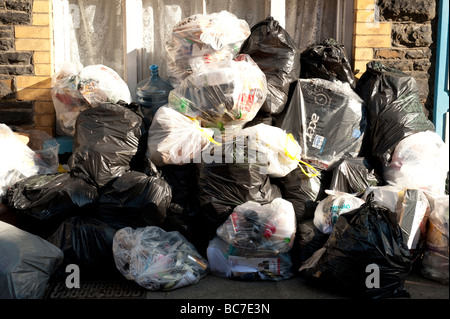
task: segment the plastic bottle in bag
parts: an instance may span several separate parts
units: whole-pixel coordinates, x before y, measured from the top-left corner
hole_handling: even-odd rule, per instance
[[[165,81],[159,76],[158,65],[153,64],[149,68],[151,72],[149,79],[144,80],[138,83],[136,90],[137,98],[137,103],[140,104],[143,109],[143,114],[148,114],[144,110],[151,111],[154,115],[158,109],[158,108],[168,103],[168,97],[170,92],[173,88],[169,83]]]

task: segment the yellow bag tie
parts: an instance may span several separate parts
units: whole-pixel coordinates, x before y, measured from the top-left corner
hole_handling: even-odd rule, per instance
[[[200,130],[200,131],[209,141],[218,146],[221,146],[222,144],[214,140],[212,136],[207,133],[200,125],[197,119],[189,117],[187,117],[196,123],[196,128]]]
[[[292,161],[297,161],[299,166],[304,174],[310,178],[314,177],[319,175],[319,174],[316,169],[309,164],[297,158],[297,156],[300,157],[299,155],[300,149],[292,134],[291,133],[286,135],[286,141],[284,149],[285,155],[289,157]],[[301,164],[305,165],[317,173],[314,174],[306,172]],[[288,150],[288,148],[291,149],[295,148],[296,150],[295,154],[293,156]]]

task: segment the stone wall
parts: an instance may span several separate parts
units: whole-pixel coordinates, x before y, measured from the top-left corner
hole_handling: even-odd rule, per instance
[[[55,132],[55,114],[50,92],[51,78],[54,69],[52,56],[53,36],[52,38],[51,0],[0,0],[0,122],[12,126],[18,126],[25,129],[35,129],[44,131],[53,136]]]
[[[390,48],[379,48],[374,50],[374,59],[382,61],[386,65],[399,69],[413,76],[416,80],[418,84],[422,101],[428,113],[430,119],[432,119],[434,80],[434,73],[437,26],[437,16],[438,0],[378,0],[377,4],[380,12],[380,18],[381,22],[385,21],[391,23],[392,32],[391,35],[392,43]]]
[[[20,125],[25,126],[34,124],[33,113],[34,101],[19,101],[16,99],[17,85],[15,78],[18,75],[33,75],[34,69],[32,58],[32,52],[28,51],[24,51],[18,52],[15,47],[15,42],[14,25],[29,25],[32,21],[32,0],[0,0],[0,100],[0,122],[12,125]]]

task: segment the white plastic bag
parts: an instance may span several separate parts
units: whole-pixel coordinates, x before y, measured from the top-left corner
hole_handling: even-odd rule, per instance
[[[449,155],[448,148],[437,133],[430,131],[426,131],[413,134],[400,141],[393,152],[391,161],[389,166],[385,168],[383,173],[386,180],[390,185],[395,185],[398,189],[417,188],[438,194],[444,194],[447,175],[449,168]]]
[[[296,226],[295,212],[291,203],[281,198],[276,198],[271,203],[264,205],[250,201],[236,207],[226,221],[218,228],[216,232],[219,237],[235,247],[259,252],[282,253],[289,251],[292,247],[294,241]]]
[[[98,106],[99,103],[106,102],[117,103],[120,99],[127,103],[131,103],[132,99],[128,86],[114,70],[104,65],[92,65],[84,67],[81,65],[67,62],[60,65],[59,70],[52,78],[51,93],[56,115],[56,131],[57,135],[70,136],[74,136],[76,120],[80,112],[90,108]]]
[[[165,48],[167,53],[168,61],[168,75],[172,86],[177,87],[181,81],[192,73],[192,64],[201,63],[206,63],[233,59],[239,50],[241,45],[251,33],[249,25],[245,20],[239,19],[231,13],[224,10],[220,12],[207,15],[199,14],[193,15],[182,20],[174,26],[172,33],[167,38]]]
[[[48,174],[55,173],[57,168],[53,164],[53,162],[47,163],[34,151],[20,140],[7,125],[0,123],[0,149],[4,151],[0,157],[0,197],[4,195],[9,187],[24,178],[39,174]]]
[[[346,213],[358,208],[365,203],[365,201],[351,194],[335,191],[326,190],[325,192],[329,195],[325,199],[321,200],[315,210],[313,222],[316,227],[323,233],[327,234],[331,234],[333,227],[337,220],[340,214]]]
[[[171,290],[196,283],[208,272],[208,263],[184,237],[178,231],[167,232],[160,228],[155,226],[146,226],[148,227],[134,229],[130,227],[123,228],[117,231],[113,240],[113,252],[115,263],[119,271],[129,280],[133,280],[142,287],[154,291]]]
[[[216,143],[213,138],[214,131],[210,129],[200,127],[198,121],[191,119],[176,111],[163,105],[158,110],[155,115],[148,133],[148,142],[147,155],[154,164],[158,166],[169,164],[181,165],[193,162],[200,163],[201,152],[209,146],[211,142]]]
[[[271,177],[284,177],[292,171],[297,168],[301,160],[301,148],[297,142],[293,138],[291,134],[288,135],[285,131],[277,127],[265,124],[260,124],[244,129],[241,133],[249,136],[249,142],[252,148],[257,150],[265,155],[269,164],[267,174]]]

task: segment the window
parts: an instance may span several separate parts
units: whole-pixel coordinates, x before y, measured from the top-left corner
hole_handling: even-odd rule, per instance
[[[149,76],[148,66],[152,64],[160,64],[160,74],[165,78],[165,51],[164,40],[176,23],[185,18],[198,13],[208,14],[226,10],[247,21],[250,27],[271,15],[285,28],[302,50],[331,36],[344,45],[350,58],[353,28],[353,0],[254,0],[250,1],[228,0],[53,0],[54,24],[55,59],[56,71],[59,64],[68,61],[78,62],[85,66],[93,64],[103,64],[115,70],[127,83],[133,96],[137,83]]]

